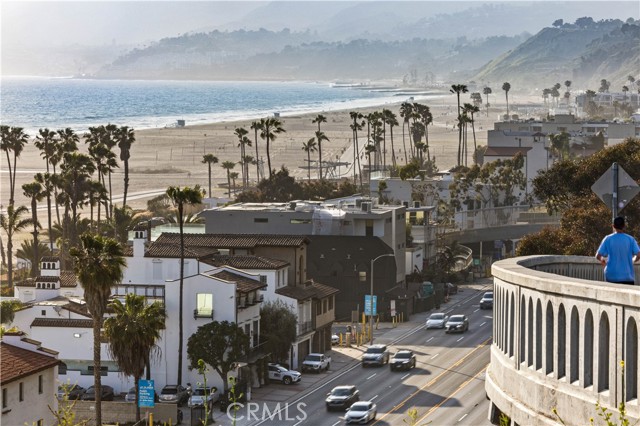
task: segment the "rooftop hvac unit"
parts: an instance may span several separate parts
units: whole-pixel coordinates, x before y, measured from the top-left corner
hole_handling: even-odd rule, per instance
[[[420,208],[421,206],[421,205],[420,201],[413,201],[413,208]]]
[[[371,213],[371,210],[372,206],[370,202],[362,202],[361,205],[361,211],[369,213]]]
[[[362,202],[363,204],[363,199],[359,198],[358,197],[355,201],[356,205],[356,208],[361,208]]]

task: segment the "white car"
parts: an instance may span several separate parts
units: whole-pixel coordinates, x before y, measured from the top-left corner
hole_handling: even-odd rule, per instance
[[[337,334],[332,334],[331,339],[332,345],[336,345],[340,343],[340,336]]]
[[[280,381],[284,384],[288,385],[290,384],[299,382],[301,379],[301,373],[294,370],[290,370],[278,364],[269,363],[268,367],[268,374],[270,380]]]
[[[345,418],[346,423],[349,424],[355,423],[358,424],[365,424],[371,421],[376,419],[377,411],[377,405],[370,401],[361,401],[353,403],[346,413]]]
[[[219,397],[216,387],[212,387],[208,389],[203,387],[196,387],[193,391],[188,401],[188,407],[204,406],[205,394],[206,392],[206,399],[208,402],[209,409],[216,402],[218,401]]]
[[[432,313],[426,322],[426,329],[430,329],[435,328],[443,329],[449,317],[443,313]]]

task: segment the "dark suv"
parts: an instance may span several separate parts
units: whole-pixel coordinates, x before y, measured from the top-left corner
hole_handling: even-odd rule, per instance
[[[328,395],[326,399],[326,406],[327,410],[340,409],[347,409],[355,402],[359,401],[359,392],[354,385],[349,385],[345,386],[338,386],[332,389],[332,390]]]
[[[389,352],[387,346],[383,344],[374,344],[376,345],[369,346],[366,351],[362,356],[362,366],[365,367],[369,365],[376,365],[380,366],[389,362]]]

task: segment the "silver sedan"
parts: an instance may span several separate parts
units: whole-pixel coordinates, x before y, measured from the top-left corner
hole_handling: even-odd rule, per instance
[[[443,313],[434,313],[427,319],[426,324],[426,329],[433,329],[431,328],[443,329],[448,319],[448,316]]]

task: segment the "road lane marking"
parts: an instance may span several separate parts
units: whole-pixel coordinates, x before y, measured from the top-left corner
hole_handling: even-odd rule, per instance
[[[411,373],[407,373],[407,374],[401,377],[401,380],[403,380],[407,377],[411,375]]]
[[[464,339],[464,335],[463,337],[461,337],[456,341],[459,342]]]
[[[429,340],[428,338],[426,342],[428,343],[429,342],[435,338],[433,336],[429,338]]]
[[[479,311],[479,309],[476,309],[473,311],[474,313]]]
[[[464,414],[458,421],[459,422],[461,422],[466,416],[467,418],[468,413]]]
[[[448,367],[430,381],[419,388],[408,396],[391,410],[380,417],[372,424],[374,425],[379,424],[385,417],[403,407],[406,403],[408,401],[426,388],[432,385],[451,370],[461,364],[475,352],[483,348],[492,342],[492,337],[491,337],[481,343],[455,363]],[[486,367],[471,379],[468,380],[469,383],[472,380],[485,370],[488,367]],[[426,417],[429,413],[427,413],[418,423]]]
[[[341,423],[340,421],[337,422],[332,425],[333,426],[335,426]]]
[[[436,354],[430,358],[431,360],[435,359],[438,355],[439,357],[439,353]]]
[[[378,374],[376,373],[372,374],[374,375],[369,376],[366,380],[368,380],[372,378]]]
[[[423,417],[419,419],[417,423],[420,423],[434,411],[441,406],[451,399],[463,388],[465,387],[474,380],[484,373],[488,367],[488,365],[482,369],[475,375],[461,384],[458,388],[445,399],[439,403],[435,405],[429,410],[427,412]]]
[[[482,326],[486,324],[486,321],[482,323],[479,325]]]
[[[369,400],[372,401],[376,399],[379,395],[376,395]]]

